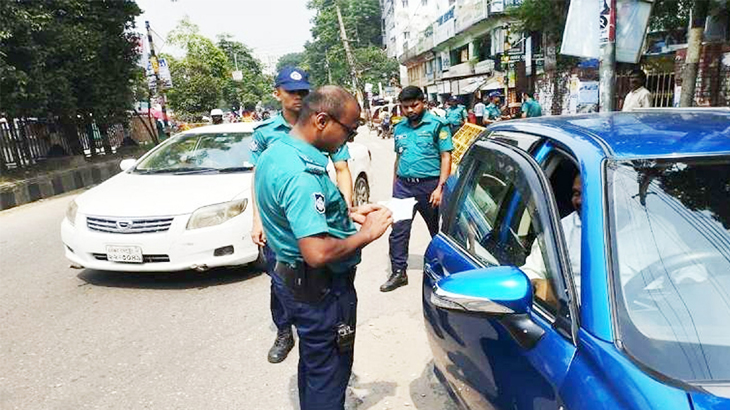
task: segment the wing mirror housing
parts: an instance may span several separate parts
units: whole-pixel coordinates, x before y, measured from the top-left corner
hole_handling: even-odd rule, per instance
[[[126,171],[130,169],[136,164],[137,160],[135,159],[125,159],[121,161],[119,166],[122,171]]]
[[[431,293],[430,301],[433,306],[446,311],[461,314],[467,314],[493,318],[502,324],[516,342],[525,349],[531,349],[539,342],[545,333],[544,329],[531,320],[529,313],[533,298],[533,290],[530,280],[520,269],[514,266],[499,266],[456,273],[439,280]]]
[[[497,316],[515,314],[527,314],[532,302],[532,287],[528,278],[520,269],[514,266],[498,266],[453,274],[442,279],[436,284],[431,295],[431,301],[434,305],[443,309],[468,313]]]

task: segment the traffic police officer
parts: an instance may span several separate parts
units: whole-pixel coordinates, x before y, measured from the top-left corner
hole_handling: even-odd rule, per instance
[[[275,291],[290,314],[299,336],[299,350],[298,383],[301,410],[343,410],[347,384],[350,377],[353,359],[357,298],[354,287],[355,266],[360,262],[360,249],[383,234],[392,221],[390,211],[378,205],[365,205],[350,212],[340,192],[326,174],[327,158],[321,151],[334,152],[357,130],[360,110],[355,98],[341,87],[328,86],[314,92],[304,99],[300,116],[289,137],[282,137],[261,155],[255,176],[256,196],[264,231],[277,259],[275,271],[284,280],[276,283]],[[359,231],[354,227],[353,220],[363,225]]]
[[[309,93],[310,87],[307,73],[301,69],[290,67],[285,67],[278,73],[275,84],[274,96],[282,105],[282,113],[256,126],[251,143],[251,161],[255,167],[261,154],[278,139],[286,136],[296,122],[301,108],[303,98]],[[294,345],[294,340],[291,327],[291,321],[274,291],[274,282],[280,280],[273,271],[275,260],[275,255],[267,245],[262,229],[257,207],[254,200],[254,220],[251,235],[254,243],[262,247],[264,257],[267,263],[267,273],[272,279],[270,303],[272,318],[277,328],[277,336],[268,353],[268,362],[277,363],[284,361]],[[331,155],[337,175],[338,184],[348,204],[351,205],[352,189],[352,181],[347,161],[350,157],[347,145],[343,145],[336,153]],[[255,191],[254,184],[251,191]]]
[[[393,198],[405,198],[414,197],[417,201],[412,215],[418,210],[426,223],[432,237],[438,233],[438,210],[441,200],[443,186],[451,171],[451,152],[453,148],[452,138],[447,121],[435,115],[426,109],[423,93],[420,88],[413,86],[406,86],[399,95],[399,101],[408,120],[399,122],[394,129],[395,149],[396,153]],[[395,222],[389,239],[390,247],[391,273],[388,279],[379,289],[384,292],[393,290],[408,283],[406,272],[409,242],[412,219]]]
[[[446,112],[446,119],[451,129],[451,133],[454,134],[460,129],[466,120],[467,116],[466,110],[463,106],[458,103],[458,99],[456,96],[452,96],[448,102],[448,106]]]

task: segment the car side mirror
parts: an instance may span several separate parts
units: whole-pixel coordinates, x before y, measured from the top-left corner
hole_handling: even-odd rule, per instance
[[[431,296],[431,301],[433,305],[447,310],[478,314],[493,315],[524,314],[528,312],[532,302],[532,286],[526,275],[518,268],[514,266],[499,266],[456,273],[441,279],[435,286]]]
[[[450,312],[484,316],[496,319],[509,333],[518,344],[525,349],[531,349],[539,342],[545,333],[544,329],[531,320],[529,313],[533,297],[533,292],[531,283],[527,276],[518,268],[514,266],[499,266],[456,273],[439,280],[431,293],[430,301],[433,306]]]
[[[134,159],[125,159],[120,162],[120,168],[123,172],[128,170],[134,166],[138,160]]]

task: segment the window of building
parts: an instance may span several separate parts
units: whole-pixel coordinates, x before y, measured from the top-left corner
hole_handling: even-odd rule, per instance
[[[504,52],[504,42],[505,40],[504,35],[504,31],[500,28],[495,28],[491,33],[491,55],[493,56],[497,54],[500,54]]]
[[[408,40],[410,37],[410,33],[409,31],[405,31],[403,32],[404,38],[404,40]]]
[[[428,4],[428,0],[422,0],[421,2],[422,6],[427,6]]]
[[[405,8],[409,7],[408,6],[408,0],[402,0],[402,6]]]
[[[458,64],[466,62],[469,60],[469,49],[468,45],[464,45],[464,46],[451,50],[450,56],[452,64]]]

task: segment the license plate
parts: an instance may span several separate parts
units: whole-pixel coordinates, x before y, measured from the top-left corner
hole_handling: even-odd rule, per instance
[[[107,254],[107,260],[112,262],[135,263],[143,263],[142,248],[135,246],[106,246]]]

